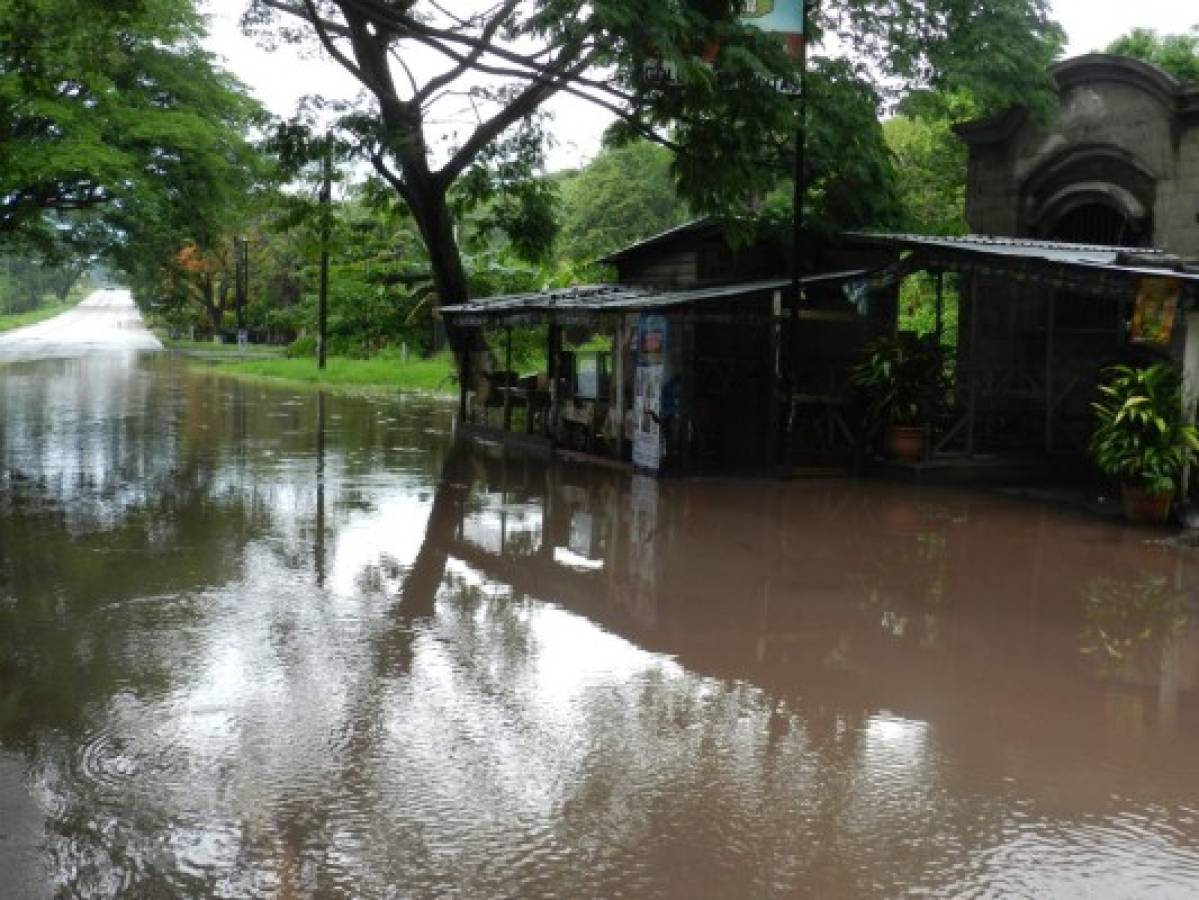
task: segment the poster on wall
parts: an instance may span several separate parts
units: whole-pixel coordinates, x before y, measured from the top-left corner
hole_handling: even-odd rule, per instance
[[[638,324],[637,339],[637,366],[634,383],[633,426],[633,463],[636,468],[656,472],[661,467],[662,451],[661,421],[663,384],[665,374],[666,320],[659,316],[642,316]]]
[[[1135,344],[1147,344],[1164,345],[1169,344],[1172,338],[1181,292],[1181,282],[1168,278],[1143,278],[1140,283],[1132,322],[1131,341]]]

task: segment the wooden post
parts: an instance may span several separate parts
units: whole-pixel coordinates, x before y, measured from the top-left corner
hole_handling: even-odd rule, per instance
[[[939,352],[942,342],[944,327],[944,272],[940,271],[936,273],[935,290],[936,294],[935,307],[935,340],[936,346]]]
[[[468,347],[463,349],[462,353],[459,377],[460,381],[460,420],[464,423],[468,421],[468,396],[472,371],[472,350]]]
[[[683,323],[684,347],[683,360],[681,409],[677,427],[679,435],[681,471],[685,474],[690,474],[693,460],[692,446],[694,441],[693,428],[695,385],[696,355],[695,325],[690,316],[685,316]]]
[[[782,396],[782,375],[780,365],[780,322],[783,306],[782,291],[775,291],[771,300],[769,327],[769,387],[764,461],[767,467],[777,467],[779,463],[779,427],[780,407]]]
[[[1185,424],[1193,424],[1199,411],[1199,312],[1190,312],[1185,317],[1185,346],[1183,362],[1183,415]],[[1187,467],[1183,472],[1182,487],[1184,499],[1188,497],[1191,483],[1191,468]]]
[[[512,331],[511,326],[505,326],[505,369],[504,376],[503,427],[505,432],[511,431],[511,421],[512,369]]]
[[[623,459],[623,451],[625,428],[625,379],[624,348],[624,316],[619,316],[613,347],[614,353],[614,379],[616,412],[615,423],[617,431],[615,457],[618,461]]]
[[[976,272],[971,274],[970,285],[970,326],[968,370],[969,375],[968,396],[968,413],[967,456],[973,456],[975,448],[977,405],[978,370],[977,345],[979,310],[979,279]]]
[[[559,363],[561,336],[560,326],[551,323],[547,330],[548,385],[550,393],[550,406],[547,418],[547,432],[552,444],[557,444],[559,408]]]
[[[1055,400],[1054,367],[1056,291],[1050,290],[1047,302],[1046,347],[1045,370],[1045,395],[1046,399],[1045,426],[1045,445],[1047,453],[1052,453],[1054,449],[1054,422]]]

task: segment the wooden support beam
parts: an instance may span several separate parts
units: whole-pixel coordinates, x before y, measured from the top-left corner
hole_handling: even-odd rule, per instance
[[[975,272],[970,278],[970,299],[969,303],[970,315],[969,350],[967,368],[969,380],[968,389],[968,418],[966,448],[967,455],[972,457],[975,449],[977,410],[978,364],[977,355],[980,301],[979,294],[979,277]]]
[[[505,327],[505,363],[504,382],[505,386],[503,402],[503,431],[511,431],[511,420],[512,416],[511,401],[513,385],[512,380],[512,327]]]
[[[560,376],[561,329],[558,325],[550,323],[547,330],[548,385],[550,393],[550,407],[547,417],[547,430],[552,446],[557,444],[560,405],[560,391],[559,386]]]
[[[616,330],[613,344],[614,362],[614,392],[613,401],[616,405],[616,414],[615,418],[616,434],[615,458],[623,460],[623,451],[625,428],[625,403],[626,377],[624,359],[624,335],[625,329],[623,316],[621,317]]]
[[[1045,449],[1049,454],[1055,450],[1054,443],[1055,396],[1054,373],[1056,298],[1056,291],[1050,291],[1047,300],[1046,344],[1045,361]]]
[[[769,354],[770,380],[765,442],[766,449],[764,462],[767,467],[776,467],[779,463],[779,426],[783,391],[780,355],[781,347],[781,327],[779,321],[783,307],[783,295],[781,290],[774,292],[772,299],[772,315],[769,324]]]
[[[935,344],[938,349],[941,345],[944,331],[944,271],[938,271],[935,276],[935,289],[936,293],[935,306]]]
[[[473,349],[468,346],[462,349],[459,375],[460,385],[460,421],[468,422],[468,396],[471,386]]]
[[[1199,311],[1187,313],[1184,320],[1186,329],[1183,364],[1182,387],[1183,417],[1186,424],[1194,423],[1199,412]],[[1192,473],[1189,466],[1183,473],[1182,483],[1183,497],[1188,497],[1190,490]]]

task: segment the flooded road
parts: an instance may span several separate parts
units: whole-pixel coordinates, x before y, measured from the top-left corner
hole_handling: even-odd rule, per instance
[[[162,349],[162,344],[146,327],[129,291],[122,289],[103,289],[94,292],[71,310],[40,323],[0,334],[0,363],[17,359],[67,358],[99,353],[153,351]]]
[[[1199,553],[1070,512],[984,495],[838,482],[651,482],[453,443],[452,404],[433,399],[327,397],[191,374],[172,358],[93,357],[0,365],[0,889],[4,897],[1184,897],[1199,896]]]

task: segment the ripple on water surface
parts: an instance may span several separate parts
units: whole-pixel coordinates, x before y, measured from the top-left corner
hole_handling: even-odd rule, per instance
[[[1196,560],[1109,524],[996,497],[847,483],[658,483],[451,443],[452,401],[332,398],[245,386],[189,372],[171,361],[26,365],[0,380],[0,749],[24,754],[25,766],[0,769],[0,798],[14,788],[34,798],[1,833],[44,835],[45,896],[568,897],[1184,897],[1199,886],[1199,633],[1192,599],[1199,589]]]

